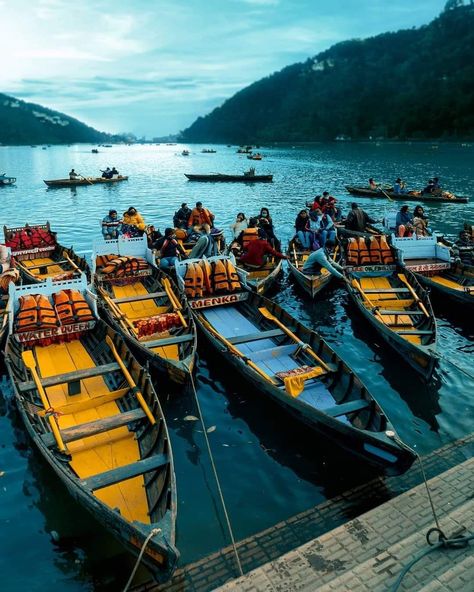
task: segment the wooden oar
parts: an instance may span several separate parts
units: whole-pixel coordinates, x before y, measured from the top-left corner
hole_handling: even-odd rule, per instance
[[[168,278],[164,278],[162,281],[162,284],[167,294],[173,309],[173,310],[178,316],[183,327],[187,328],[188,325],[181,312],[182,308],[181,304],[178,299],[171,286],[170,282]]]
[[[293,253],[295,261],[295,265],[296,269],[299,269],[298,260],[295,245],[293,241]]]
[[[64,257],[76,271],[81,272],[80,268],[77,265],[68,255],[66,251],[63,251],[63,255]]]
[[[25,365],[29,370],[31,374],[41,399],[44,410],[49,410],[50,406],[48,399],[37,372],[35,359],[31,350],[22,351],[22,358]],[[48,420],[58,448],[62,452],[66,452],[67,450],[62,438],[57,421],[54,415],[50,414],[48,416]]]
[[[387,191],[386,193],[382,187],[379,187],[380,191],[390,200],[388,201],[395,201],[388,195]]]
[[[131,375],[125,366],[119,354],[116,349],[112,339],[108,334],[106,337],[106,341],[113,355],[120,367],[133,393],[137,399],[141,407],[148,418],[151,424],[154,425],[156,421],[152,413],[141,392],[134,381]]]
[[[113,301],[104,289],[98,286],[98,291],[107,303],[112,310],[116,317],[118,317],[119,321],[125,322],[126,325],[132,330],[133,334],[137,333],[136,329],[130,321],[127,316]]]
[[[274,322],[278,326],[292,339],[299,344],[300,344],[304,351],[308,353],[312,357],[328,372],[334,372],[335,368],[330,366],[325,362],[313,351],[309,345],[303,342],[290,330],[265,307],[262,307],[258,309],[261,314],[266,318]]]
[[[228,348],[230,352],[240,358],[263,378],[267,381],[273,384],[276,384],[274,380],[254,363],[253,361],[246,357],[232,344],[215,329],[204,317],[200,317],[200,321],[205,327],[211,333]]]
[[[377,308],[371,300],[363,290],[359,282],[354,278],[352,278],[352,284],[359,292],[366,301],[371,308],[374,313],[375,316],[384,324],[386,324],[383,317],[380,314],[377,310]]]
[[[425,306],[421,300],[418,296],[416,292],[413,288],[408,281],[408,280],[405,275],[406,274],[397,274],[399,279],[406,285],[417,303],[425,315],[429,318],[430,316]]]
[[[87,183],[91,184],[92,185],[94,184],[88,179],[81,174],[78,173],[79,176],[83,179],[87,181]]]

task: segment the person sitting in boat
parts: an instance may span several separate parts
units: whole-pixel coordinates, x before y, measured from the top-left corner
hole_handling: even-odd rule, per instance
[[[342,212],[340,208],[336,205],[337,200],[333,197],[330,197],[328,205],[325,212],[328,216],[330,216],[334,223],[335,222],[340,222],[342,219]]]
[[[423,189],[421,193],[424,194],[431,194],[434,192],[435,186],[434,181],[433,179],[429,179],[427,186]]]
[[[80,176],[80,175],[76,173],[74,168],[73,167],[69,173],[69,179],[71,180],[75,180],[79,178]]]
[[[324,213],[320,210],[315,210],[315,216],[310,223],[310,228],[319,242],[320,246],[325,247],[326,243],[331,244],[335,244],[336,235],[336,231],[334,223],[332,219],[328,214]]]
[[[459,238],[455,242],[452,248],[453,254],[457,260],[466,265],[474,265],[474,242],[469,232],[464,228],[459,234]]]
[[[368,223],[374,224],[373,223],[377,222],[369,216],[365,211],[358,207],[357,203],[353,202],[351,205],[351,210],[347,216],[345,223],[345,228],[349,230],[360,232],[365,232]]]
[[[396,235],[399,237],[408,237],[412,236],[414,228],[413,227],[413,215],[409,211],[409,205],[403,205],[400,210],[397,214],[396,219]]]
[[[135,207],[131,207],[123,214],[122,231],[121,229],[122,234],[132,237],[142,236],[146,228],[146,225],[143,218],[137,211]]]
[[[242,231],[233,244],[231,248],[232,248],[234,253],[242,252],[246,250],[249,243],[254,240],[258,238],[259,234],[265,238],[267,238],[265,232],[262,228],[258,228],[258,219],[255,217],[251,217],[249,220],[248,227]]]
[[[239,212],[236,217],[236,221],[229,226],[232,232],[232,237],[234,241],[240,236],[241,232],[245,230],[248,226],[248,221],[243,212]]]
[[[281,244],[279,240],[276,236],[274,232],[274,228],[273,221],[268,208],[262,206],[260,213],[257,217],[258,223],[258,227],[263,230],[267,238],[275,249],[280,250],[281,248]]]
[[[268,240],[264,236],[262,229],[258,229],[258,237],[250,242],[247,246],[246,250],[240,258],[238,262],[252,268],[260,268],[266,265],[269,254],[280,259],[288,259],[285,255],[273,248]]]
[[[111,173],[112,177],[117,176],[119,176],[119,172],[118,171],[115,167],[114,165],[111,170]]]
[[[201,235],[189,254],[189,258],[201,258],[204,256],[209,257],[217,255],[218,253],[217,245],[215,240],[211,233],[211,228],[209,224],[203,224],[201,227]]]
[[[159,265],[162,270],[167,271],[174,267],[179,258],[180,254],[183,258],[187,258],[186,254],[182,246],[176,238],[174,228],[166,228],[164,236],[159,239],[156,244],[156,248],[159,249],[160,257]]]
[[[344,279],[342,274],[343,268],[330,258],[326,249],[318,245],[317,246],[316,250],[311,253],[306,260],[302,268],[302,273],[309,275],[320,275],[322,268],[327,269],[331,274],[340,279]]]
[[[368,184],[369,182],[369,188],[372,190],[377,191],[378,189],[378,185],[373,178],[369,178]]]
[[[157,230],[154,225],[149,225],[146,229],[147,238],[148,242],[148,247],[151,249],[157,249],[158,241],[163,238],[163,235],[158,228]]]
[[[115,240],[121,232],[122,222],[119,218],[116,210],[113,209],[109,211],[108,215],[103,218],[102,223],[102,234],[105,240]]]
[[[310,219],[307,210],[303,208],[296,217],[294,227],[295,227],[296,235],[301,245],[304,250],[310,250],[313,238],[313,234],[310,227]]]
[[[424,210],[421,205],[417,205],[413,212],[413,225],[415,232],[417,236],[430,236],[432,232],[428,225],[428,217],[424,214]]]
[[[433,193],[437,194],[441,193],[442,189],[440,182],[438,177],[434,177],[433,180]]]
[[[396,194],[402,194],[406,193],[406,188],[405,183],[399,176],[394,184],[393,191]]]
[[[215,215],[209,210],[203,207],[203,205],[201,201],[196,202],[196,207],[192,210],[188,220],[188,227],[191,228],[197,225],[201,226],[204,224],[208,224],[212,228],[214,224]]]
[[[320,201],[321,197],[321,195],[316,195],[314,198],[313,203],[311,204],[307,203],[306,205],[310,208],[310,213],[315,210],[317,209],[321,209]]]
[[[9,249],[4,244],[0,244],[0,294],[4,294],[8,293],[8,287],[11,282],[17,283],[20,278],[19,270],[13,268]]]
[[[4,244],[0,244],[0,275],[9,270],[11,266],[11,257],[9,249]]]
[[[192,212],[190,208],[188,207],[186,202],[182,202],[180,209],[177,210],[174,215],[173,220],[174,227],[184,229],[188,227],[188,221],[190,217]]]

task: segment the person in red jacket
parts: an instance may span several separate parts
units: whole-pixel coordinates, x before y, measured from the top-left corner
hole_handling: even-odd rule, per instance
[[[272,255],[283,260],[288,258],[283,254],[274,249],[266,239],[262,238],[261,233],[258,238],[248,243],[247,248],[243,255],[240,257],[239,262],[254,267],[261,267],[266,264],[268,255]]]
[[[189,217],[188,222],[188,227],[191,228],[197,225],[209,224],[212,229],[214,226],[214,220],[215,216],[211,211],[203,207],[202,202],[198,201],[195,208],[192,211]]]

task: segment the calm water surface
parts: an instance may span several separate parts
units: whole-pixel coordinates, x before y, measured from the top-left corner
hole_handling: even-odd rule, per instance
[[[191,156],[181,157],[182,146],[113,146],[92,155],[90,146],[52,147],[0,147],[0,171],[19,178],[16,187],[0,187],[0,223],[10,226],[50,221],[62,244],[87,252],[100,232],[99,220],[112,208],[123,211],[133,204],[150,222],[162,229],[171,224],[172,215],[182,201],[201,201],[216,214],[216,225],[228,229],[238,210],[252,216],[263,206],[269,207],[283,243],[290,237],[296,213],[316,194],[329,189],[346,212],[352,200],[344,190],[344,184],[365,182],[371,175],[381,182],[403,176],[412,188],[422,188],[428,177],[439,176],[445,187],[458,194],[474,197],[473,147],[418,145],[323,144],[306,147],[261,148],[266,158],[257,164],[235,153],[235,149],[216,145],[217,154],[200,154],[201,146],[189,146]],[[201,343],[196,385],[206,424],[217,428],[209,436],[236,538],[247,537],[371,477],[360,467],[352,467],[329,444],[310,435],[238,379]],[[90,590],[120,590],[134,562],[84,510],[74,503],[31,445],[11,401],[11,389],[0,362],[0,556],[1,590],[41,591],[55,589],[67,592]],[[473,322],[438,299],[433,301],[438,318],[440,363],[430,384],[425,385],[364,325],[342,288],[336,286],[311,303],[285,276],[274,298],[304,322],[318,330],[360,375],[385,409],[402,438],[423,454],[473,431]],[[174,392],[157,380],[156,385],[164,404],[173,445],[178,489],[178,546],[186,563],[229,544],[199,423],[184,421],[184,416],[197,414],[192,392]],[[88,186],[71,189],[47,189],[41,179],[63,178],[72,166],[83,175],[94,175],[107,166],[115,166],[131,180],[111,186]],[[258,185],[188,183],[184,172],[243,172],[251,163],[261,172],[273,172],[274,184]],[[464,220],[474,221],[474,201],[464,205],[424,205],[432,226],[448,234],[456,234]],[[380,218],[394,205],[381,200],[359,199],[359,203],[374,217]],[[59,533],[60,545],[52,542],[51,531]]]

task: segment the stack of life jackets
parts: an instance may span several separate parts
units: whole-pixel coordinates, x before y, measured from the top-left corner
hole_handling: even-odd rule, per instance
[[[203,259],[197,263],[188,263],[186,266],[186,272],[184,278],[186,296],[191,298],[202,297],[206,295],[232,293],[241,289],[240,281],[234,266],[230,260],[226,259],[219,259],[211,263],[207,260]]]
[[[54,294],[53,297],[54,305],[59,319],[62,325],[67,325],[79,322],[87,322],[94,319],[93,313],[84,297],[79,291],[67,289]]]
[[[147,270],[149,266],[147,261],[140,257],[134,257],[111,255],[103,255],[97,257],[96,264],[98,268],[101,268],[101,272],[106,275],[117,278],[120,278],[137,273],[137,272]]]
[[[374,236],[369,238],[369,249],[365,237],[353,238],[349,238],[347,248],[347,265],[360,266],[374,264],[379,264],[388,265],[394,263],[394,259],[390,248],[384,235],[378,237]]]
[[[42,329],[48,329],[58,327],[60,324],[55,311],[47,296],[40,294],[30,295],[20,296],[19,301],[19,311],[16,316],[15,321],[15,331],[18,333],[29,331],[36,331]]]
[[[155,334],[165,332],[174,327],[181,327],[181,322],[178,313],[164,313],[145,319],[141,319],[133,322],[133,324],[136,328],[138,332],[138,338]]]
[[[54,246],[56,242],[55,234],[45,228],[35,226],[31,227],[27,226],[26,227],[10,233],[6,245],[11,248],[13,252],[32,249],[41,247]]]

